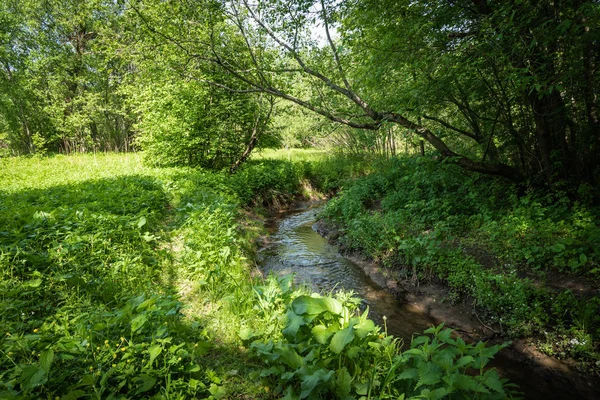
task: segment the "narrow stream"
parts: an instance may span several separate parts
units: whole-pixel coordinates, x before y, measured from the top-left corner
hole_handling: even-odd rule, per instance
[[[323,293],[339,290],[354,291],[356,295],[364,300],[364,306],[368,306],[370,311],[369,316],[377,323],[383,326],[383,315],[387,318],[386,322],[389,334],[409,340],[414,333],[419,333],[437,323],[426,315],[416,312],[400,302],[392,295],[372,280],[359,265],[341,255],[337,247],[329,243],[313,229],[319,208],[314,208],[290,214],[279,221],[271,238],[272,244],[262,251],[259,262],[264,273],[272,272],[278,275],[295,274],[296,283],[312,286],[313,291]]]
[[[362,298],[370,310],[370,318],[383,327],[383,316],[385,316],[388,333],[404,339],[405,343],[410,343],[411,336],[439,323],[425,313],[416,311],[414,307],[402,302],[371,279],[359,265],[341,255],[337,247],[329,243],[313,229],[320,207],[314,208],[310,207],[283,214],[282,218],[272,220],[270,243],[261,250],[258,262],[264,274],[273,273],[278,275],[295,274],[295,283],[309,285],[315,292],[326,293],[337,290],[354,291],[358,297]],[[493,364],[501,375],[518,384],[526,399],[593,399],[598,392],[594,389],[572,384],[569,378],[541,366],[516,361],[502,352],[495,357]]]

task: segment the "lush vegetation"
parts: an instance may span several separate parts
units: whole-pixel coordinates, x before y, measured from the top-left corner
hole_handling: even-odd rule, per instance
[[[302,194],[332,195],[343,189],[323,215],[340,229],[345,246],[368,254],[401,278],[435,279],[451,287],[450,301],[472,300],[478,316],[504,336],[536,336],[541,349],[559,357],[576,356],[588,370],[600,368],[597,283],[600,279],[600,158],[599,81],[600,47],[600,2],[592,0],[519,1],[309,0],[68,0],[7,0],[0,3],[0,322],[7,329],[0,342],[0,396],[135,397],[380,397],[503,396],[505,388],[494,373],[481,369],[495,350],[456,341],[446,329],[433,329],[402,354],[397,343],[357,313],[352,297],[312,297],[282,281],[257,282],[250,268],[260,224],[247,210],[276,207]],[[57,154],[141,150],[145,156],[96,155],[64,157]],[[317,148],[310,153],[291,150],[292,146]],[[583,290],[568,291],[566,283],[574,283]],[[268,148],[287,148],[275,156]]]
[[[294,194],[300,195],[311,186],[301,181],[319,171],[330,180],[312,181],[312,186],[341,184],[360,164],[323,159],[309,163],[266,159],[250,163],[234,176],[184,168],[160,169],[144,167],[138,155],[66,156],[2,160],[3,189],[0,193],[0,288],[1,324],[5,330],[0,339],[0,398],[193,398],[274,398],[283,392],[290,398],[316,398],[320,396],[396,398],[399,393],[436,399],[448,394],[462,398],[463,394],[504,396],[505,387],[494,371],[483,368],[499,347],[472,346],[453,338],[450,331],[437,328],[413,341],[412,350],[402,353],[397,340],[383,333],[365,314],[356,314],[357,299],[338,293],[337,298],[308,295],[304,289],[292,289],[290,278],[264,280],[252,278],[251,261],[255,237],[262,231],[256,221],[241,212],[240,206],[252,204],[268,205]]]
[[[600,298],[593,296],[600,274],[600,211],[591,204],[594,189],[588,186],[580,186],[578,200],[574,201],[563,193],[546,194],[538,192],[519,193],[518,188],[504,181],[466,172],[452,164],[439,165],[429,158],[397,158],[377,163],[376,172],[354,182],[328,204],[323,216],[338,225],[344,243],[348,248],[359,250],[378,260],[386,267],[402,276],[421,280],[440,279],[452,289],[450,300],[471,299],[479,316],[508,336],[539,336],[541,348],[553,355],[578,357],[590,368],[598,368],[596,363],[600,358],[600,316],[597,311],[600,304]],[[584,287],[583,296],[561,284],[577,278]]]
[[[582,182],[599,184],[598,53],[600,33],[600,6],[596,0],[562,0],[547,4],[532,0],[501,3],[470,0],[428,2],[403,0],[296,1],[278,0],[203,0],[199,3],[155,0],[86,0],[81,2],[14,0],[3,2],[0,8],[0,146],[8,154],[145,148],[154,164],[237,168],[257,146],[324,144],[320,136],[349,150],[394,154],[416,146],[470,170],[504,177],[523,184],[557,186],[567,182],[574,191]]]

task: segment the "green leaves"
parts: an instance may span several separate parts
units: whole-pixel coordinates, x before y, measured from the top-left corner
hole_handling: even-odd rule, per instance
[[[46,382],[47,378],[47,372],[42,369],[36,365],[31,365],[24,368],[19,378],[20,385],[23,390],[29,390]]]
[[[372,320],[368,319],[364,319],[355,325],[354,324],[355,333],[359,338],[363,339],[367,337],[367,335],[375,331],[376,328],[375,324]]]
[[[147,321],[147,316],[145,313],[141,313],[134,317],[131,321],[131,330],[132,332],[136,332],[142,328]]]
[[[331,326],[327,327],[326,326],[321,324],[322,325],[317,325],[312,328],[311,332],[315,339],[319,344],[326,344],[328,340],[335,332],[335,327]]]
[[[466,371],[478,371],[502,346],[487,347],[482,343],[475,346],[469,345],[460,339],[452,339],[453,331],[441,325],[427,330],[427,335],[414,337],[410,349],[400,353],[399,343],[392,338],[379,334],[379,329],[368,317],[368,310],[359,316],[351,316],[357,312],[351,302],[328,297],[300,295],[287,306],[283,339],[275,343],[256,341],[251,346],[254,355],[266,364],[260,375],[274,379],[273,386],[286,389],[284,398],[311,398],[315,397],[347,399],[370,395],[383,399],[392,398],[415,397],[431,399],[441,399],[451,393],[458,393],[465,398],[475,393],[504,393],[504,383],[493,370],[479,376],[466,375]]]
[[[158,344],[156,344],[149,347],[148,350],[149,357],[148,366],[151,366],[153,362],[161,353],[163,351],[163,347]]]
[[[137,382],[139,386],[135,392],[135,394],[140,394],[148,391],[153,388],[157,381],[157,379],[147,374],[142,374],[137,378]]]
[[[334,373],[334,371],[327,370],[323,369],[319,369],[311,374],[306,375],[302,378],[301,383],[301,393],[300,398],[302,399],[308,397],[314,391],[318,384],[328,382],[331,378]]]
[[[294,370],[301,368],[304,364],[304,360],[292,347],[288,346],[280,346],[275,349],[275,353],[278,354],[282,362],[290,368]]]
[[[352,382],[352,378],[346,367],[344,367],[336,371],[336,378],[335,384],[336,386],[335,391],[337,398],[344,399],[349,396],[352,388],[351,384]]]
[[[307,314],[312,315],[317,315],[327,311],[338,316],[342,313],[342,304],[335,299],[326,297],[312,297],[303,295],[296,298],[292,303],[292,308],[295,313],[299,315]]]
[[[141,216],[137,223],[137,226],[140,230],[145,224],[146,226],[147,220],[145,216]]]
[[[331,351],[337,354],[341,353],[348,343],[349,344],[354,338],[354,327],[355,326],[351,325],[335,333],[331,341],[330,346]]]
[[[291,310],[288,310],[286,314],[286,326],[282,332],[286,337],[292,337],[296,336],[301,326],[306,324],[305,318],[297,314]]]
[[[52,363],[54,359],[54,351],[50,348],[51,349],[44,350],[40,355],[40,367],[47,375],[50,371],[50,368]]]

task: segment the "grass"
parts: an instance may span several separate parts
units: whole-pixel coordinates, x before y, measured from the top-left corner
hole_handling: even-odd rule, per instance
[[[294,299],[308,294],[290,286],[290,280],[260,279],[253,272],[254,241],[262,232],[261,221],[246,211],[251,207],[265,207],[306,194],[307,182],[313,190],[335,191],[366,170],[369,164],[364,160],[335,159],[314,153],[293,151],[302,161],[288,162],[276,154],[251,161],[235,175],[183,168],[147,168],[137,154],[108,154],[0,159],[0,311],[0,325],[5,330],[0,337],[0,398],[111,398],[242,398],[255,399],[280,397],[280,393],[302,393],[315,397],[336,393],[386,392],[393,397],[407,384],[416,395],[435,389],[439,393],[454,389],[443,382],[466,374],[470,364],[463,359],[457,368],[442,370],[452,357],[484,351],[483,345],[475,348],[451,341],[447,331],[432,331],[447,349],[443,365],[425,355],[421,361],[414,358],[430,340],[416,342],[411,357],[400,358],[393,340],[384,336],[362,315],[360,323],[369,327],[370,345],[360,336],[343,361],[346,369],[332,382],[331,358],[340,360],[357,320],[349,315],[356,300],[344,299],[344,308],[330,310],[331,314],[305,314],[294,308]],[[313,322],[316,316],[321,323],[343,318],[345,325],[331,325],[331,340],[319,335],[319,347],[314,343],[308,328],[287,336],[294,321]],[[502,382],[488,372],[478,378],[457,378],[467,390],[483,386],[502,394]],[[390,368],[398,369],[403,362],[414,363],[413,384],[389,378]],[[364,369],[350,356],[359,350],[379,364],[377,370]],[[423,374],[427,373],[427,385],[418,384]],[[485,362],[496,350],[485,350]],[[323,356],[305,353],[311,347]],[[386,381],[385,385],[377,388],[373,383]],[[288,355],[296,361],[289,365]]]
[[[61,395],[70,392],[91,397],[161,395],[168,397],[242,395],[255,398],[267,395],[258,383],[241,378],[250,362],[237,334],[241,326],[255,326],[250,268],[254,240],[261,231],[260,225],[241,212],[241,206],[254,204],[264,206],[284,195],[288,199],[302,193],[305,165],[264,159],[247,165],[235,176],[181,168],[162,169],[145,167],[139,154],[90,154],[39,158],[0,158],[0,305],[0,324],[5,330],[0,341],[0,397]]]
[[[239,199],[231,183],[222,175],[184,169],[152,169],[144,166],[139,155],[95,155],[57,156],[48,159],[30,158],[3,159],[0,180],[4,183],[0,195],[0,291],[1,325],[6,330],[0,340],[0,397],[62,395],[70,392],[101,398],[119,395],[134,396],[159,393],[165,396],[219,396],[230,377],[222,371],[239,368],[246,356],[238,351],[234,334],[239,317],[224,324],[215,317],[222,308],[244,308],[243,303],[224,307],[217,299],[230,287],[223,282],[241,281],[247,294],[251,289],[247,263],[240,249],[241,239],[237,233]],[[208,301],[194,309],[180,299],[198,300],[209,293]],[[248,394],[258,390],[247,382],[242,390]],[[214,357],[213,352],[228,353],[229,357]],[[196,286],[186,288],[192,275]]]
[[[269,159],[284,160],[298,162],[306,161],[310,162],[321,161],[331,152],[326,150],[312,149],[302,149],[291,148],[287,149],[260,149],[252,154],[252,159],[256,160],[265,159]]]

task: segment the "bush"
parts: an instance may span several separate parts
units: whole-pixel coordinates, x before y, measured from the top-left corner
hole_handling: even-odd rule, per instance
[[[597,277],[599,269],[600,213],[597,209],[572,200],[562,193],[541,195],[531,192],[519,198],[517,188],[504,181],[467,172],[455,165],[440,163],[423,157],[413,158],[398,157],[389,161],[379,161],[373,173],[345,186],[340,195],[329,202],[321,216],[337,225],[343,243],[349,248],[361,251],[391,268],[409,269],[421,276],[436,276],[445,281],[455,294],[473,298],[480,313],[490,321],[498,322],[503,330],[511,335],[529,334],[568,322],[563,315],[550,313],[552,290],[536,287],[527,277],[543,277],[545,271],[557,271]],[[483,252],[487,257],[475,257]]]

